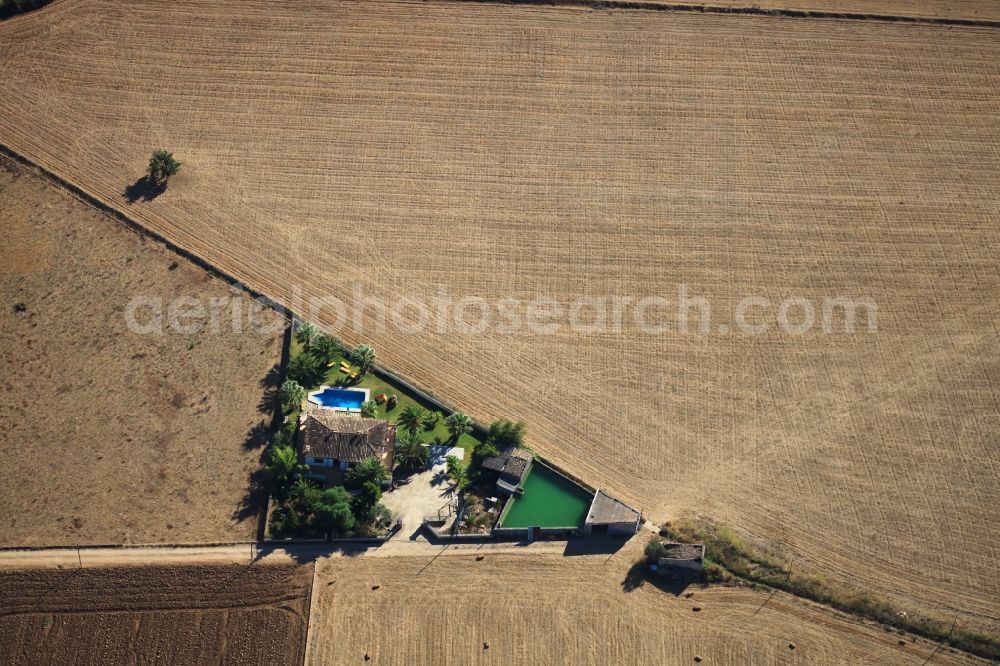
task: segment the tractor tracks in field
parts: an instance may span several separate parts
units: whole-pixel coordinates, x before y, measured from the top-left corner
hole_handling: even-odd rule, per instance
[[[637,10],[685,13],[756,16],[778,18],[843,20],[966,27],[1000,28],[1000,20],[953,17],[916,16],[900,14],[762,7],[758,5],[748,6],[729,6],[660,2],[653,0],[448,0],[452,2],[479,4],[500,4],[516,6],[557,7],[597,10]]]

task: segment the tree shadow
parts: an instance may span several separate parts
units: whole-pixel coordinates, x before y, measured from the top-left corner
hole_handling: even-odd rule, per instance
[[[281,409],[282,406],[279,397],[278,389],[273,388],[268,388],[263,393],[258,401],[257,412],[263,415],[270,415],[272,426],[276,429],[280,427],[283,416]]]
[[[373,544],[359,543],[331,543],[319,541],[312,543],[305,543],[291,540],[287,543],[276,542],[260,543],[255,545],[256,560],[260,560],[270,554],[280,552],[285,554],[298,564],[304,564],[313,562],[320,558],[325,558],[337,553],[345,557],[357,557],[362,555],[373,547]]]
[[[166,182],[160,182],[152,180],[148,175],[144,175],[132,184],[125,187],[124,191],[124,195],[128,203],[131,204],[141,199],[145,202],[151,201],[164,192],[167,186]]]
[[[675,576],[665,575],[650,571],[648,563],[643,559],[633,564],[627,572],[621,583],[622,589],[626,594],[642,587],[647,583],[660,590],[679,598],[690,585],[699,583],[700,579],[696,576],[680,574]]]
[[[233,514],[233,519],[238,522],[242,522],[255,517],[257,521],[256,540],[262,540],[264,536],[268,495],[268,471],[262,468],[251,473],[247,490]]]
[[[275,429],[270,425],[264,422],[261,422],[254,425],[247,434],[243,444],[244,450],[256,450],[266,445],[271,439],[275,433]]]
[[[278,389],[283,382],[284,376],[283,366],[279,363],[271,367],[260,381],[260,387],[266,389]]]

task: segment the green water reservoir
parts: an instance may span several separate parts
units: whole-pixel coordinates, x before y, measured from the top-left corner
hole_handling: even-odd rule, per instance
[[[511,498],[508,502],[500,522],[500,527],[509,528],[542,527],[582,527],[594,495],[536,460],[522,483],[523,495]]]

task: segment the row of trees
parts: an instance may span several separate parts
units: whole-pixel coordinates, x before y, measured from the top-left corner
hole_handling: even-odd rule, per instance
[[[335,359],[338,354],[343,353],[357,367],[363,376],[372,370],[376,363],[376,353],[370,345],[361,344],[350,350],[344,350],[338,341],[330,335],[318,332],[314,325],[306,322],[299,325],[295,335],[297,340],[302,346],[302,351],[290,360],[288,370],[288,377],[300,386],[315,386],[322,382],[326,374],[329,363]]]
[[[403,409],[396,421],[397,425],[407,432],[414,434],[422,430],[431,430],[436,426],[440,418],[440,413],[427,410],[415,404],[410,404]],[[471,418],[462,412],[455,412],[444,418],[445,425],[449,432],[452,442],[456,441],[463,435],[472,431],[473,425]]]

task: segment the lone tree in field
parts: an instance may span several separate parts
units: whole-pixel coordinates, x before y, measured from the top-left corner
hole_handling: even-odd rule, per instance
[[[148,165],[148,177],[153,183],[160,184],[165,184],[169,178],[179,172],[181,166],[180,162],[176,160],[170,152],[162,149],[158,149],[153,152]]]

